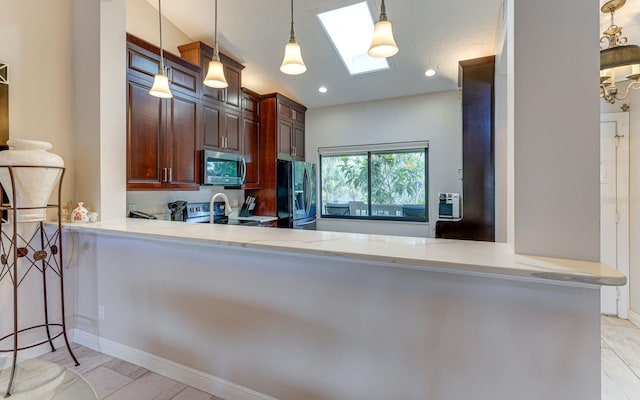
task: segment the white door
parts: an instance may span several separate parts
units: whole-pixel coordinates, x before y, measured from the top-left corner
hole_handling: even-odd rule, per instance
[[[628,113],[610,113],[601,115],[600,132],[601,139],[600,144],[601,159],[600,166],[601,200],[600,226],[601,236],[601,261],[619,270],[629,277],[629,217],[628,210],[629,188],[629,122]],[[628,304],[628,284],[622,288],[607,286],[601,288],[601,313],[627,318]]]

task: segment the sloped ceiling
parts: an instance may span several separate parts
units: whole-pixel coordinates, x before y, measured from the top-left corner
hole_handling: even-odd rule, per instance
[[[243,72],[243,85],[262,93],[279,91],[300,101],[310,108],[455,89],[457,85],[457,61],[495,54],[495,39],[501,0],[420,1],[416,0],[386,0],[387,14],[394,27],[394,35],[401,51],[390,60],[391,70],[351,77],[348,73],[317,19],[316,14],[331,8],[356,3],[356,0],[337,1],[333,0],[294,0],[294,13],[296,36],[302,50],[307,72],[298,76],[283,75],[279,70],[286,44],[289,38],[290,18],[290,0],[219,0],[218,37],[220,49],[247,66]],[[214,0],[162,0],[163,14],[189,37],[213,45]],[[374,19],[378,18],[380,0],[367,0]],[[434,68],[439,72],[435,78],[427,79],[424,74],[427,68]],[[320,94],[317,89],[322,85],[328,87],[328,93]],[[146,0],[156,8],[158,0]]]
[[[387,14],[394,27],[394,35],[401,51],[390,59],[391,70],[351,77],[322,29],[316,16],[318,12],[355,3],[362,0],[294,0],[295,24],[296,33],[308,71],[300,76],[283,75],[279,70],[289,33],[290,21],[289,0],[218,0],[218,37],[221,50],[244,64],[243,85],[263,94],[278,91],[301,102],[311,108],[449,90],[457,88],[458,61],[495,54],[497,29],[503,17],[501,7],[503,0],[464,0],[452,1],[386,0]],[[162,0],[163,15],[191,38],[213,45],[214,0]],[[640,0],[627,0],[626,5],[616,13],[616,24],[623,27],[630,44],[640,44]],[[381,0],[366,0],[376,21]],[[601,14],[600,33],[610,25],[609,15]],[[431,67],[439,71],[435,78],[426,78],[423,71]],[[318,92],[318,86],[326,86],[329,90],[325,95]],[[147,0],[156,9],[158,0]],[[600,0],[600,6],[607,1]]]

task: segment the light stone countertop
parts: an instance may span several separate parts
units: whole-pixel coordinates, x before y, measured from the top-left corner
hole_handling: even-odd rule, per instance
[[[245,217],[240,216],[235,212],[228,216],[229,220],[250,221],[254,221],[262,223],[265,223],[275,221],[279,218],[276,217],[270,216],[263,216],[257,215]]]
[[[626,277],[620,272],[601,262],[575,260],[514,254],[513,250],[506,244],[500,243],[378,235],[252,227],[217,224],[189,224],[181,222],[124,218],[94,223],[63,223],[66,230],[81,232],[88,232],[175,241],[196,244],[243,247],[248,249],[267,250],[362,261],[374,265],[432,271],[570,285],[599,285],[620,286],[626,284]]]

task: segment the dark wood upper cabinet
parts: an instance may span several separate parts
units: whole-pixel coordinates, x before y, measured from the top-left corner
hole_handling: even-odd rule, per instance
[[[224,69],[225,77],[229,86],[224,89],[217,89],[202,85],[202,99],[206,101],[219,102],[229,107],[240,109],[242,96],[241,89],[241,74],[244,66],[223,53],[219,53]],[[200,65],[203,79],[206,75],[209,63],[213,57],[213,48],[199,41],[186,44],[178,47],[181,57],[195,64]]]
[[[305,117],[306,107],[278,93],[261,96],[261,109],[270,108],[268,122],[264,117],[260,120],[263,124],[263,130],[270,130],[268,124],[276,132],[275,136],[277,153],[275,157],[283,159],[290,159],[303,161],[305,158],[305,142],[304,138],[305,134]]]
[[[132,35],[127,36],[127,190],[173,189],[180,190],[194,190],[198,188],[198,175],[196,145],[198,134],[198,82],[200,78],[200,68],[165,51],[166,66],[173,98],[161,99],[150,95],[149,91],[153,83],[153,77],[158,71],[160,60],[158,48]]]

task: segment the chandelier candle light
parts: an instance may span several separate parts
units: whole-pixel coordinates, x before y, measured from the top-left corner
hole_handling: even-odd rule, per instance
[[[285,48],[285,55],[280,69],[283,73],[291,75],[298,75],[304,73],[307,69],[302,59],[300,46],[298,44],[295,37],[293,14],[293,0],[291,0],[291,22],[290,39]]]
[[[158,0],[159,27],[160,45],[160,62],[158,74],[155,75],[153,85],[149,92],[150,95],[161,98],[171,98],[172,94],[169,87],[169,82],[168,78],[165,74],[162,39],[162,23],[161,0]]]
[[[375,58],[386,58],[391,57],[398,53],[399,49],[394,39],[393,35],[391,22],[387,19],[386,9],[384,0],[382,0],[379,21],[375,24],[373,37],[371,45],[368,51],[368,55]]]
[[[207,86],[221,89],[229,87],[224,74],[224,67],[220,60],[217,37],[217,22],[218,10],[217,5],[219,1],[215,0],[214,34],[214,56],[213,60],[209,62],[207,74],[203,82]]]
[[[619,9],[625,4],[626,0],[612,0],[605,3],[601,8],[602,13],[611,13],[611,25],[603,32],[604,36],[601,37],[600,42],[609,46],[604,50],[601,46],[600,57],[600,95],[606,102],[614,104],[616,100],[626,99],[631,89],[640,90],[640,48],[636,45],[627,45],[627,38],[622,36],[622,27],[615,25],[614,20],[615,11]],[[619,93],[616,83],[616,75],[631,72],[625,77],[630,81],[623,93]]]

